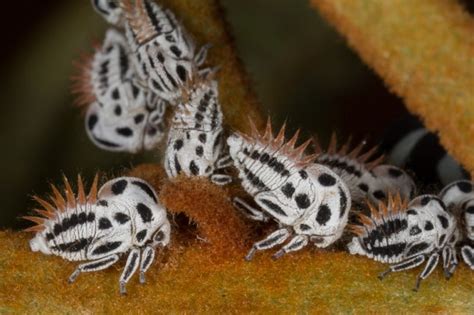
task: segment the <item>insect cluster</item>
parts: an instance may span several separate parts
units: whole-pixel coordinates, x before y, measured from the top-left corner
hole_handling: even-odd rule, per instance
[[[389,269],[381,275],[413,268],[427,262],[416,283],[416,290],[436,267],[440,259],[447,279],[452,276],[458,263],[458,252],[470,268],[474,269],[474,196],[473,183],[468,181],[455,182],[445,187],[438,195],[416,195],[415,183],[407,172],[393,165],[383,164],[384,156],[377,156],[377,147],[367,150],[364,142],[352,147],[350,140],[339,147],[334,134],[327,149],[322,149],[316,139],[313,154],[306,153],[312,139],[298,145],[299,130],[290,139],[286,139],[286,123],[275,136],[269,119],[263,135],[251,121],[251,134],[236,132],[227,137],[223,125],[223,114],[220,107],[217,75],[214,67],[203,68],[209,45],[197,50],[193,40],[172,12],[149,0],[124,1],[92,0],[93,7],[114,27],[109,29],[102,44],[84,65],[75,85],[80,104],[86,107],[86,131],[96,145],[107,150],[135,152],[154,149],[167,132],[164,167],[168,176],[205,177],[217,185],[229,184],[233,178],[224,171],[232,165],[237,171],[241,185],[251,200],[235,197],[232,204],[248,219],[261,222],[274,221],[278,226],[276,230],[253,245],[245,258],[251,260],[256,252],[282,245],[272,258],[303,249],[310,244],[323,249],[343,240],[343,234],[348,228],[356,235],[347,245],[350,254],[359,254],[390,265]],[[84,261],[70,277],[71,283],[80,273],[104,269],[117,262],[120,256],[129,253],[120,281],[120,292],[125,293],[125,284],[139,268],[141,283],[154,258],[156,248],[167,246],[170,240],[170,226],[165,209],[151,185],[137,178],[121,177],[107,182],[97,191],[97,176],[87,197],[79,176],[75,195],[68,181],[64,180],[65,198],[54,185],[52,203],[36,197],[44,209],[35,210],[40,216],[25,217],[39,225],[27,229],[37,233],[30,243],[31,250],[56,255],[71,261]],[[168,128],[165,119],[166,110],[174,111]]]

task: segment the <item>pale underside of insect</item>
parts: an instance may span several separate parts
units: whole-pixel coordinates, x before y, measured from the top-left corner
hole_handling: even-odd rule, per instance
[[[96,176],[88,195],[85,194],[83,183],[79,175],[77,185],[77,194],[74,193],[68,180],[64,178],[65,191],[63,196],[56,187],[52,185],[53,194],[50,202],[38,197],[33,197],[44,209],[34,209],[40,215],[23,217],[38,224],[26,230],[37,233],[30,243],[32,251],[39,251],[48,255],[56,255],[70,261],[86,261],[78,266],[69,278],[69,282],[73,282],[80,273],[97,271],[105,269],[116,263],[123,254],[129,253],[126,264],[119,281],[121,294],[126,293],[125,285],[137,270],[140,269],[140,283],[145,283],[145,273],[154,261],[156,247],[166,247],[170,239],[170,225],[166,215],[166,210],[160,203],[152,187],[143,180],[132,177],[121,177],[108,181],[97,191],[98,176]]]
[[[318,247],[326,247],[339,239],[347,222],[347,218],[351,203],[349,190],[339,176],[327,167],[313,163],[315,156],[303,154],[309,144],[310,140],[295,148],[298,136],[298,131],[289,141],[285,141],[285,124],[275,138],[272,133],[271,123],[268,121],[265,133],[261,135],[252,123],[252,132],[250,136],[235,132],[227,141],[231,157],[242,181],[243,188],[250,194],[261,209],[254,208],[239,198],[234,198],[234,204],[249,217],[255,220],[266,221],[270,216],[278,223],[280,228],[262,240],[255,243],[246,257],[250,261],[256,251],[268,249],[283,243],[291,237],[290,241],[279,250],[273,257],[278,258],[287,253],[300,250],[311,242]]]
[[[447,210],[443,202],[437,197],[433,195],[422,195],[415,198],[409,203],[403,201],[398,194],[395,198],[390,195],[387,204],[379,202],[378,209],[369,204],[371,213],[369,217],[362,214],[358,214],[361,225],[349,225],[349,227],[356,235],[348,245],[350,253],[366,256],[377,261],[390,264],[389,269],[379,275],[380,280],[390,273],[411,269],[419,266],[426,260],[425,268],[418,276],[414,290],[418,290],[421,282],[428,277],[437,265],[441,255],[446,278],[450,277],[457,265],[455,246],[459,236],[456,227],[456,219]]]
[[[142,85],[137,79],[136,73],[130,58],[131,54],[125,37],[115,29],[108,29],[102,47],[97,48],[93,56],[85,62],[79,65],[81,71],[74,84],[74,91],[79,95],[78,104],[86,107],[85,124],[87,134],[94,144],[103,149],[113,151],[124,151],[134,153],[143,150],[149,150],[155,147],[164,136],[164,118],[166,103]]]
[[[99,14],[109,23],[116,26],[122,26],[124,22],[123,10],[120,5],[120,0],[91,0],[94,10]]]
[[[209,69],[198,70],[206,58],[209,45],[205,45],[197,52],[193,41],[184,28],[171,11],[163,9],[153,1],[145,0],[138,0],[133,4],[129,1],[124,1],[122,6],[126,17],[125,30],[130,47],[134,54],[134,60],[139,74],[153,92],[174,105],[196,77],[200,77],[211,70]]]
[[[381,163],[384,159],[384,155],[374,158],[378,147],[374,147],[362,153],[365,145],[365,140],[351,150],[351,138],[338,149],[336,134],[333,133],[327,150],[323,150],[319,144],[318,140],[315,138],[317,158],[316,163],[324,165],[330,168],[342,178],[349,188],[353,203],[362,204],[368,199],[373,202],[385,200],[389,194],[401,194],[402,198],[412,198],[415,193],[415,184],[411,177],[403,170],[395,166],[382,164]]]
[[[209,177],[212,182],[219,185],[224,185],[231,182],[231,177],[220,173],[223,169],[232,165],[232,161],[225,151],[222,122],[223,116],[220,108],[217,81],[208,78],[204,78],[187,93],[188,97],[178,104],[175,113],[169,133],[167,146],[164,159],[165,169],[170,178],[183,174],[187,176],[200,176]]]
[[[448,209],[458,218],[458,226],[461,236],[461,255],[466,264],[474,271],[474,188],[474,182],[466,180],[462,180],[451,183],[444,188],[439,195],[440,197],[445,203]]]

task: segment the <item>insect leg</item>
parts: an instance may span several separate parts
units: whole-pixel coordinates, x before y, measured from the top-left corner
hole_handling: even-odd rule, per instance
[[[265,215],[262,211],[251,206],[245,202],[245,201],[238,197],[233,198],[233,205],[246,217],[256,221],[260,221],[264,222],[268,221],[268,216]]]
[[[474,270],[474,248],[468,245],[466,245],[462,247],[461,252],[463,259],[468,266],[473,270]]]
[[[253,257],[256,251],[268,249],[280,244],[281,244],[290,236],[290,232],[285,228],[276,231],[267,236],[266,238],[258,242],[254,243],[254,244],[248,253],[245,258],[249,262]]]
[[[137,248],[133,248],[130,252],[129,256],[128,256],[126,264],[124,270],[121,275],[119,284],[120,288],[120,293],[122,294],[126,294],[126,290],[125,286],[128,281],[129,281],[131,277],[136,271],[139,265],[140,250]]]
[[[439,254],[437,253],[433,253],[428,259],[428,260],[424,269],[420,274],[417,279],[414,291],[418,291],[421,281],[425,279],[430,275],[437,265],[439,260]]]
[[[443,268],[445,277],[447,280],[450,279],[454,272],[458,264],[456,250],[455,248],[450,247],[446,246],[448,247],[443,248],[442,254],[443,264]]]
[[[105,269],[109,267],[118,261],[119,257],[119,256],[115,254],[113,255],[107,256],[100,259],[85,263],[79,265],[76,269],[71,275],[68,280],[70,284],[71,283],[74,282],[81,272],[90,272],[97,271]]]
[[[221,186],[226,185],[232,182],[232,177],[228,175],[220,174],[212,174],[210,178],[212,183],[216,184]]]
[[[143,250],[141,254],[140,269],[140,275],[139,279],[141,284],[145,283],[145,273],[151,265],[154,259],[155,255],[155,250],[154,248],[150,246],[146,246],[144,250]]]
[[[290,252],[297,251],[303,248],[304,247],[308,244],[308,236],[304,235],[298,235],[296,236],[290,240],[290,242],[272,256],[273,259],[277,259]]]
[[[225,155],[218,159],[216,163],[216,169],[222,169],[230,167],[233,165],[233,161],[230,155]]]
[[[423,255],[418,255],[420,256],[415,256],[409,259],[399,263],[390,266],[388,270],[385,271],[379,275],[379,279],[381,280],[390,273],[392,272],[396,272],[405,270],[417,267],[418,266],[424,262],[425,258]]]
[[[194,58],[194,61],[195,63],[198,67],[202,65],[206,59],[208,51],[211,47],[213,45],[209,44],[205,44],[207,45],[202,46],[199,50]]]

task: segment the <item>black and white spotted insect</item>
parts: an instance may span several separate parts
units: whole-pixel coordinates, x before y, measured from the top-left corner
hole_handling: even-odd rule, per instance
[[[218,82],[207,77],[197,82],[187,93],[188,97],[180,103],[177,107],[168,136],[168,141],[164,160],[166,173],[170,177],[175,177],[182,173],[188,176],[202,176],[209,177],[212,182],[219,185],[224,185],[231,182],[231,177],[221,173],[223,169],[232,165],[232,161],[225,151],[225,146],[222,123],[223,119],[218,97]]]
[[[350,139],[338,149],[337,140],[335,133],[333,133],[327,150],[323,150],[315,138],[316,150],[318,154],[315,162],[327,166],[340,176],[347,185],[351,193],[352,200],[354,204],[364,204],[366,199],[376,202],[387,199],[388,194],[401,194],[402,198],[410,199],[414,196],[416,187],[412,178],[403,170],[395,166],[390,165],[380,164],[384,159],[384,155],[374,158],[377,148],[375,147],[363,153],[362,152],[366,142],[362,142],[351,150],[351,141]]]
[[[304,152],[311,140],[295,148],[298,132],[285,144],[285,124],[275,138],[272,133],[270,120],[268,121],[265,133],[261,135],[252,123],[252,132],[250,136],[239,133],[233,134],[227,141],[229,148],[230,154],[239,173],[243,188],[250,194],[261,209],[255,209],[239,198],[234,198],[234,204],[243,211],[247,211],[247,216],[255,220],[266,221],[270,215],[279,225],[279,229],[269,235],[264,239],[255,243],[245,259],[251,260],[256,251],[268,249],[285,242],[288,238],[292,237],[290,241],[279,250],[273,257],[278,258],[287,253],[300,250],[311,242],[318,247],[326,247],[339,239],[347,222],[348,214],[351,204],[351,198],[348,188],[338,175],[325,166],[313,163],[315,155],[306,156]]]
[[[466,264],[474,271],[474,188],[474,183],[471,181],[463,180],[454,182],[448,185],[441,191],[440,196],[445,203],[447,207],[458,219],[458,226],[461,236],[461,255]]]
[[[197,70],[205,61],[209,46],[205,45],[197,52],[193,41],[171,11],[165,10],[151,0],[136,0],[134,5],[129,1],[124,2],[123,7],[127,21],[125,27],[130,46],[135,55],[135,61],[139,75],[157,95],[173,104],[181,97],[182,93],[195,77],[210,71],[210,69]]]
[[[89,137],[95,145],[103,149],[113,151],[125,151],[134,153],[143,150],[149,150],[155,147],[164,136],[164,118],[166,103],[146,88],[142,87],[138,81],[130,57],[130,51],[125,37],[115,29],[109,29],[106,34],[102,47],[98,48],[90,60],[80,65],[81,73],[76,79],[74,90],[79,95],[78,104],[87,107],[85,121],[85,126]]]
[[[422,280],[426,279],[436,267],[441,255],[443,262],[443,267],[447,277],[454,269],[457,263],[453,249],[458,237],[455,217],[448,212],[444,204],[436,195],[422,195],[415,198],[409,203],[403,202],[399,195],[393,198],[390,194],[388,204],[380,202],[378,208],[369,205],[371,216],[366,216],[360,213],[358,215],[362,225],[349,225],[349,227],[357,236],[352,239],[348,246],[350,253],[366,256],[377,261],[390,264],[389,269],[379,275],[380,280],[390,273],[406,270],[417,267],[427,260],[426,264],[423,270],[418,276],[414,290],[418,290]]]
[[[93,8],[109,23],[116,26],[123,26],[124,18],[122,9],[120,6],[120,0],[91,0]]]
[[[156,248],[167,246],[170,240],[170,226],[165,209],[160,203],[152,187],[141,179],[130,177],[119,177],[104,184],[97,193],[97,175],[86,198],[82,180],[78,177],[78,193],[75,195],[67,179],[64,179],[65,189],[65,198],[53,184],[52,188],[53,192],[52,203],[35,196],[35,200],[45,209],[35,211],[42,217],[30,216],[24,218],[39,224],[26,230],[36,232],[35,236],[30,242],[31,251],[39,251],[48,255],[56,255],[70,261],[87,261],[78,266],[69,278],[69,282],[73,282],[80,273],[96,271],[108,268],[119,260],[120,256],[129,252],[126,264],[120,279],[120,290],[122,294],[126,293],[125,285],[136,271],[140,269],[140,282],[145,283],[145,273],[153,262]]]

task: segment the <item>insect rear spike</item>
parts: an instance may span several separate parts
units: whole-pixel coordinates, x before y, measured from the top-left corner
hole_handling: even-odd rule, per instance
[[[374,225],[374,223],[372,219],[365,215],[361,213],[358,213],[357,216],[362,224],[366,227],[373,227]]]
[[[283,125],[277,135],[273,142],[275,146],[279,148],[280,147],[284,144],[285,139],[286,125],[286,120]]]
[[[87,197],[87,201],[91,203],[95,203],[97,201],[98,183],[98,174],[96,174],[93,181],[90,191]]]
[[[295,149],[292,155],[294,158],[301,159],[304,153],[304,152],[309,145],[312,141],[312,139],[308,139],[308,140]]]
[[[358,156],[365,144],[365,141],[362,141],[359,145],[354,148],[347,156],[353,159],[357,158]]]
[[[358,225],[350,224],[348,224],[347,227],[348,230],[354,234],[360,237],[364,235],[365,233],[365,229],[362,227]]]
[[[33,232],[35,233],[43,231],[46,228],[42,225],[36,225],[31,227],[30,227],[23,230],[25,232]]]
[[[79,204],[85,204],[87,200],[86,201],[86,197],[83,183],[80,173],[77,178],[77,188],[78,190],[77,197]]]
[[[315,148],[315,152],[318,153],[318,154],[323,152],[319,139],[320,138],[316,135],[314,135],[313,138],[313,143]]]
[[[329,145],[327,151],[329,154],[333,154],[336,153],[337,145],[337,137],[335,132],[333,132],[331,136]]]
[[[344,143],[339,151],[339,154],[342,155],[346,155],[348,151],[352,140],[352,136],[349,136],[348,140]]]
[[[369,202],[368,205],[370,212],[372,218],[379,220],[380,218],[380,214],[378,209]]]
[[[364,163],[376,152],[377,148],[377,146],[372,147],[370,150],[363,154],[358,157],[358,160],[363,163]]]
[[[70,209],[71,208],[75,207],[76,204],[75,195],[69,182],[66,176],[64,175],[63,174],[63,179],[65,187],[65,191],[67,203],[67,205]]]
[[[37,202],[42,206],[43,206],[46,211],[50,213],[54,214],[56,210],[55,207],[45,200],[42,199],[37,196],[33,196],[33,199]]]
[[[268,143],[270,143],[273,139],[272,128],[271,119],[272,118],[268,117],[265,131],[263,136],[263,140]]]
[[[385,160],[385,156],[383,155],[380,156],[376,159],[374,161],[370,161],[372,162],[366,164],[367,169],[371,170],[372,169],[376,166],[380,164]]]
[[[41,226],[43,225],[46,219],[44,218],[33,216],[24,216],[21,218],[32,222],[37,224]]]
[[[260,134],[253,120],[249,117],[248,116],[249,123],[251,130],[251,137],[255,139],[256,139],[260,138]]]
[[[54,196],[52,196],[52,200],[55,204],[57,209],[61,212],[64,212],[66,209],[66,201],[59,191],[56,187],[55,185],[51,184],[51,188],[53,192]]]
[[[389,211],[389,207],[387,207],[386,203],[381,201],[379,204],[379,212],[377,212],[378,214],[382,213],[384,217],[388,216]]]
[[[32,210],[39,214],[45,217],[46,218],[53,219],[55,216],[55,214],[45,210],[38,209],[34,209]]]
[[[298,129],[293,136],[284,146],[284,148],[286,152],[287,153],[291,152],[294,148],[296,144],[298,137],[299,137],[300,129]]]

